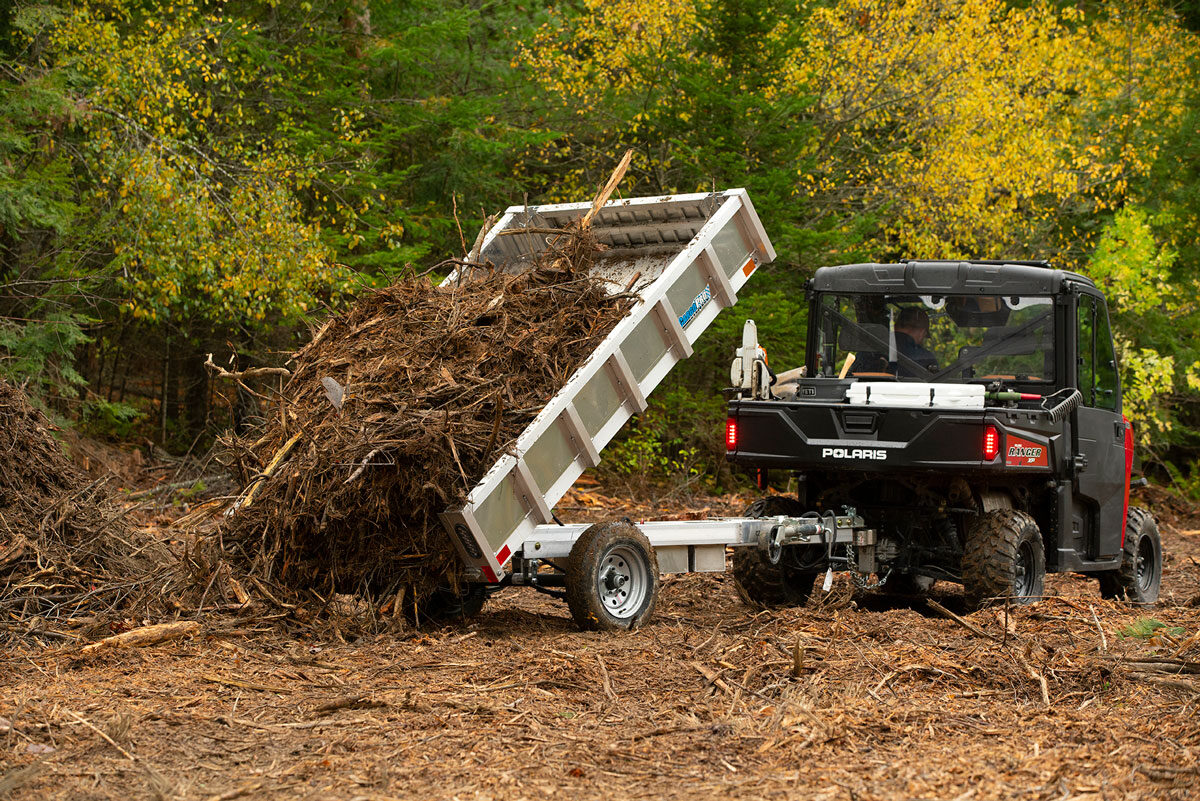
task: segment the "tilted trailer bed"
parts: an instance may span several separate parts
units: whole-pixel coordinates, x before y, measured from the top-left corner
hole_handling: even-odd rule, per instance
[[[720,192],[617,200],[605,204],[592,220],[593,234],[606,249],[591,270],[616,292],[634,291],[640,300],[524,430],[511,452],[501,457],[468,494],[466,504],[441,516],[477,589],[500,584],[529,585],[565,596],[577,621],[592,628],[628,628],[647,616],[653,608],[659,572],[724,571],[728,545],[775,546],[789,538],[798,541],[847,542],[861,520],[831,515],[821,518],[746,518],[592,526],[559,524],[551,510],[584,471],[599,464],[601,452],[631,416],[645,410],[648,396],[678,362],[692,354],[694,344],[720,312],[736,303],[738,290],[776,255],[744,188]],[[509,271],[528,269],[546,245],[546,229],[560,229],[589,212],[591,203],[510,207],[488,232],[471,260]],[[538,571],[543,560],[565,560],[567,565],[555,575]],[[748,365],[755,364],[754,343],[748,342]]]

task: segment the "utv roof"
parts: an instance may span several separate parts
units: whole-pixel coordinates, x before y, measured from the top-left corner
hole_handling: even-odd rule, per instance
[[[1047,262],[974,260],[970,261],[909,261],[893,264],[863,263],[819,268],[810,282],[810,288],[816,291],[857,293],[906,292],[921,294],[939,293],[960,294],[1017,294],[1042,295],[1060,293],[1068,283],[1095,288],[1094,282],[1081,274],[1052,268]]]

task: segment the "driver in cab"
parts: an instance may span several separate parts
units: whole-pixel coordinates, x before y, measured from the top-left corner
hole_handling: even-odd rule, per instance
[[[936,371],[938,367],[936,356],[923,345],[929,334],[929,316],[925,310],[917,307],[905,307],[900,310],[894,326],[897,353],[910,359],[928,371]],[[899,362],[896,373],[898,377],[927,377],[920,376],[903,362]]]

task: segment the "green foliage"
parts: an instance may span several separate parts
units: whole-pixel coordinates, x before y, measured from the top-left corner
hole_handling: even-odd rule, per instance
[[[181,361],[226,346],[263,361],[292,346],[304,321],[366,286],[428,268],[468,247],[485,216],[528,197],[531,203],[589,198],[627,147],[636,153],[620,194],[661,194],[746,186],[778,253],[651,399],[651,409],[604,456],[614,470],[728,484],[721,433],[728,365],[749,316],[777,372],[800,365],[805,327],[804,280],[821,264],[942,256],[1047,258],[1090,274],[1109,294],[1128,411],[1155,460],[1188,464],[1200,453],[1200,315],[1193,267],[1200,258],[1200,46],[1192,13],[1134,1],[1090,6],[981,0],[815,3],[778,0],[587,0],[550,6],[514,0],[296,3],[186,0],[165,6],[126,0],[19,2],[0,11],[0,352],[0,374],[48,397],[78,395],[84,378],[72,367],[82,350],[134,325],[147,355],[139,386],[162,379],[161,356],[177,377]],[[87,425],[127,432],[138,420],[88,400]],[[183,409],[164,429],[188,446]]]
[[[804,255],[795,246],[814,237],[806,223],[811,216],[799,197],[796,177],[810,163],[811,143],[817,135],[808,112],[815,101],[805,86],[791,82],[786,67],[801,38],[801,19],[793,2],[649,0],[586,0],[578,12],[561,9],[529,42],[520,44],[517,63],[527,77],[545,91],[546,110],[540,125],[555,138],[529,156],[542,165],[535,176],[537,188],[553,199],[574,199],[591,194],[627,147],[635,151],[629,178],[621,190],[629,195],[705,191],[736,186],[749,188],[757,212],[768,221],[782,263],[792,265]],[[825,228],[817,235],[827,239],[831,232]],[[846,231],[836,231],[835,238],[846,238]]]
[[[203,480],[198,479],[189,487],[183,488],[177,491],[172,499],[173,504],[177,506],[190,502],[198,498],[206,489],[206,485]]]
[[[84,165],[96,178],[89,195],[107,223],[99,244],[113,254],[108,267],[118,274],[125,310],[136,319],[174,323],[187,330],[201,321],[245,328],[292,323],[310,307],[346,289],[348,276],[333,263],[332,253],[321,240],[319,220],[303,221],[298,193],[310,184],[312,166],[309,154],[281,148],[271,133],[288,115],[264,113],[257,102],[282,82],[280,73],[263,70],[260,36],[243,20],[203,11],[200,5],[182,2],[167,16],[144,15],[137,3],[110,0],[72,9],[50,27],[49,42],[67,84],[87,111],[78,118]]]
[[[632,424],[627,434],[605,450],[602,468],[615,474],[640,490],[648,488],[648,481],[658,480],[679,487],[691,485],[701,477],[700,456],[696,448],[685,445],[681,438],[663,439],[664,433],[668,428],[664,422],[661,407],[647,411]]]
[[[0,319],[0,378],[23,386],[36,397],[46,394],[75,398],[86,381],[73,367],[75,348],[89,339],[82,329],[83,318],[70,312],[51,311],[42,320],[23,322]]]
[[[1194,299],[1199,286],[1189,274],[1176,274],[1177,253],[1158,237],[1155,227],[1170,223],[1161,213],[1157,220],[1140,206],[1127,206],[1118,211],[1103,230],[1085,271],[1105,292],[1114,326],[1124,392],[1125,412],[1133,421],[1140,445],[1160,451],[1171,439],[1176,423],[1175,399],[1190,389],[1200,388],[1200,355],[1193,341],[1171,335],[1180,330],[1198,330],[1200,318]]]
[[[286,346],[288,333],[319,307],[337,303],[358,285],[382,281],[461,250],[460,234],[450,212],[457,195],[465,236],[471,237],[486,213],[518,200],[524,190],[517,155],[546,138],[521,123],[533,88],[514,79],[508,36],[537,24],[536,14],[516,3],[420,2],[371,6],[364,0],[315,5],[187,0],[162,7],[126,0],[98,0],[90,3],[22,3],[4,15],[0,62],[0,287],[12,277],[27,294],[0,299],[0,317],[42,319],[36,297],[59,285],[69,310],[123,326],[132,320],[174,361],[226,342],[257,356]],[[9,355],[10,371],[36,371],[37,328],[20,354]],[[38,387],[62,383],[48,376]]]
[[[676,491],[705,487],[713,491],[728,483],[729,472],[725,465],[723,437],[725,414],[721,396],[714,392],[694,392],[676,384],[669,384],[656,391],[646,412],[638,416],[604,451],[600,470],[620,479],[633,491],[643,493],[656,486]]]
[[[1200,463],[1192,461],[1186,474],[1178,467],[1170,461],[1165,461],[1163,466],[1169,478],[1172,488],[1193,502],[1200,502]]]
[[[1161,309],[1166,303],[1177,309],[1180,303],[1171,296],[1170,271],[1178,255],[1168,247],[1158,242],[1146,211],[1134,205],[1120,209],[1102,233],[1088,266],[1088,275],[1104,289],[1110,306],[1122,314],[1143,315]]]
[[[1141,617],[1128,626],[1118,631],[1120,637],[1127,638],[1149,639],[1165,635],[1172,637],[1180,637],[1186,635],[1186,631],[1183,627],[1169,626],[1155,618]]]
[[[138,423],[145,417],[143,412],[128,404],[109,401],[103,398],[93,396],[88,398],[83,402],[79,415],[79,428],[88,435],[99,438],[121,440],[128,439],[134,432]]]

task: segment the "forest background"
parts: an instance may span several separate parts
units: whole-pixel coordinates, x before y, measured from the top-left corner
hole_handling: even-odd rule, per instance
[[[779,253],[606,456],[609,470],[634,480],[669,479],[679,486],[729,484],[723,460],[721,388],[743,319],[753,317],[775,367],[801,362],[805,280],[822,264],[911,258],[1038,258],[1091,276],[1106,291],[1114,321],[1127,408],[1148,467],[1200,497],[1200,315],[1195,267],[1200,250],[1200,3],[1114,2],[667,0],[324,2],[7,2],[0,0],[0,377],[23,385],[44,407],[91,434],[197,452],[230,423],[237,400],[226,403],[203,362],[210,351],[244,366],[281,363],[321,318],[370,288],[426,270],[465,250],[486,215],[514,204],[589,199],[627,147],[635,150],[624,196],[747,187]]]

